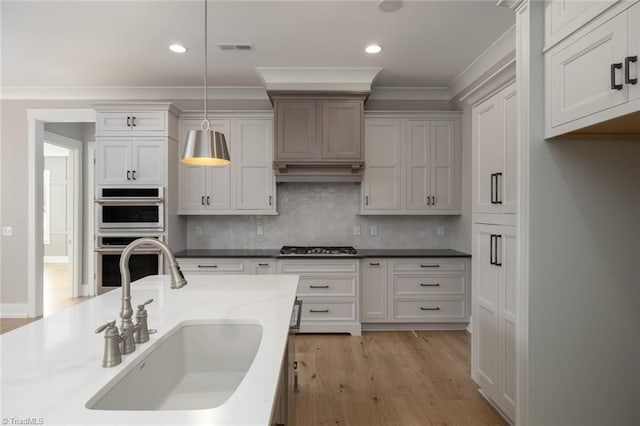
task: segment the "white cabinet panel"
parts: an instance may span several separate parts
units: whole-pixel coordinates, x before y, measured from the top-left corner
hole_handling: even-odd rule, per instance
[[[144,132],[165,132],[167,129],[167,113],[164,111],[128,111],[106,112],[101,111],[97,114],[96,133],[105,135],[106,134],[120,135],[135,132],[139,133]]]
[[[131,164],[131,140],[98,140],[97,167],[97,183],[102,185],[121,184],[129,184],[131,176],[130,170]]]
[[[545,9],[545,45],[547,48],[558,42],[607,9],[620,0],[546,0]]]
[[[460,196],[458,192],[459,185],[458,181],[460,173],[460,166],[458,163],[460,156],[457,152],[460,148],[458,143],[456,143],[455,124],[453,121],[432,121],[431,126],[430,173],[430,192],[431,197],[430,210],[447,211],[454,211],[459,209],[459,200]]]
[[[131,139],[97,137],[98,146],[97,163],[97,184],[102,185],[162,185],[165,179],[166,159],[166,140],[137,138]]]
[[[137,184],[162,184],[163,182],[167,165],[165,161],[166,155],[164,154],[166,142],[161,140],[155,140],[137,139],[132,142],[132,164],[131,169],[132,183]]]
[[[501,213],[516,213],[517,201],[517,166],[518,162],[517,155],[518,150],[517,133],[517,98],[515,85],[511,85],[500,93],[502,120],[503,125],[502,128],[503,134],[501,139],[502,143],[500,150],[503,154],[498,157],[503,159],[503,163],[502,167],[503,173],[502,179],[497,180],[499,185],[498,190],[501,194],[502,198]]]
[[[399,121],[394,119],[365,119],[365,168],[363,182],[363,210],[396,210],[401,208],[401,126]]]
[[[424,210],[428,209],[431,201],[431,163],[432,154],[431,143],[431,122],[422,120],[408,120],[406,123],[406,131],[405,136],[406,144],[406,173],[407,177],[406,208],[410,210]]]
[[[634,56],[636,58],[635,62],[629,62],[629,69],[628,71],[630,79],[636,79],[636,83],[629,83],[629,94],[628,92],[629,101],[640,99],[640,2],[628,10],[628,56],[631,60]]]
[[[273,171],[273,120],[238,120],[236,125],[237,147],[235,154],[237,165],[236,209],[241,210],[268,210],[275,211],[275,183]]]
[[[388,319],[387,300],[388,291],[387,278],[387,261],[383,259],[367,259],[361,261],[361,317],[363,323],[372,320]]]

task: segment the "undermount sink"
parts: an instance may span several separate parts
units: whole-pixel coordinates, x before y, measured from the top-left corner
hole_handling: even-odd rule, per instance
[[[153,349],[112,380],[86,403],[86,408],[98,410],[187,410],[215,408],[225,403],[238,387],[252,364],[260,344],[262,336],[262,326],[255,324],[184,322],[176,327],[160,340]],[[137,350],[144,350],[144,346],[140,345]]]

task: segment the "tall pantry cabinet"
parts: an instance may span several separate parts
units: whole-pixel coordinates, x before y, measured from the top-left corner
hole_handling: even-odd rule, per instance
[[[516,289],[516,204],[517,130],[516,121],[517,111],[515,83],[511,83],[489,97],[474,105],[472,110],[473,130],[473,213],[472,326],[472,378],[481,386],[483,394],[493,402],[512,422],[515,418],[516,402]]]

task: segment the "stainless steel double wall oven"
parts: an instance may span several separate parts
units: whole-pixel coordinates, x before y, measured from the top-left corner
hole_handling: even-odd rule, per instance
[[[96,256],[96,271],[97,289],[99,294],[121,286],[121,278],[119,266],[121,254],[126,246],[137,238],[146,237],[156,238],[162,241],[164,237],[164,192],[163,187],[100,187],[95,201],[96,209],[96,222],[97,226],[95,250]],[[142,247],[134,252],[130,259],[131,279],[135,280],[145,276],[158,274],[163,272],[162,256],[160,250],[154,247],[146,248]]]

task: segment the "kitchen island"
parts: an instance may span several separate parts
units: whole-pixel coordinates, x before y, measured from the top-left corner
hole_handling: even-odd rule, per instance
[[[119,317],[121,291],[117,289],[0,336],[2,356],[2,382],[1,417],[9,424],[96,424],[269,425],[274,404],[298,280],[297,276],[200,275],[187,277],[188,285],[181,289],[171,289],[169,278],[165,276],[149,276],[131,284],[133,306],[153,298],[153,303],[147,306],[149,328],[158,330],[147,343],[137,345],[137,350],[133,354],[122,355],[122,364],[109,368],[101,367],[104,336],[93,333],[97,327]],[[87,402],[124,370],[129,369],[152,351],[159,340],[184,321],[212,321],[222,323],[256,324],[262,326],[262,339],[253,363],[237,389],[224,404],[212,409],[163,411],[99,410],[86,408]]]

